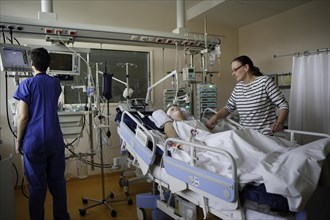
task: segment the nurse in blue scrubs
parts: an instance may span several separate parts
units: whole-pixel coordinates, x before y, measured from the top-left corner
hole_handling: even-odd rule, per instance
[[[44,219],[44,204],[48,186],[53,199],[53,215],[54,219],[64,220],[69,219],[69,215],[67,211],[67,206],[66,183],[64,175],[65,169],[65,153],[63,137],[60,126],[57,111],[59,97],[61,93],[61,88],[59,80],[46,74],[46,71],[50,64],[50,56],[45,48],[36,48],[31,51],[32,68],[34,72],[34,77],[26,79],[22,81],[12,97],[19,100],[18,127],[16,145],[16,151],[23,152],[25,174],[29,184],[29,207],[30,219],[35,220],[40,220]]]

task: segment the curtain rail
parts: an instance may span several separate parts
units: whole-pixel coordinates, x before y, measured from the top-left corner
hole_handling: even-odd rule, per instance
[[[330,51],[330,49],[328,48],[322,48],[324,49],[319,49],[310,51],[296,52],[291,54],[275,55],[272,57],[277,58],[290,56],[294,56],[307,55],[307,56],[311,54],[317,54],[321,52],[326,52]]]

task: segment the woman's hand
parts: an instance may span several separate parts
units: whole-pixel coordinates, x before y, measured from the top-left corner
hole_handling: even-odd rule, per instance
[[[226,108],[222,108],[208,120],[206,124],[206,127],[211,130],[214,129],[214,128],[217,124],[219,119],[221,119],[225,118],[230,115],[230,113]]]
[[[215,127],[217,123],[217,119],[216,115],[214,115],[207,121],[206,126],[207,128],[211,130],[215,128],[213,127]]]
[[[272,126],[271,129],[272,133],[275,133],[283,130],[283,124],[279,122],[275,122]]]

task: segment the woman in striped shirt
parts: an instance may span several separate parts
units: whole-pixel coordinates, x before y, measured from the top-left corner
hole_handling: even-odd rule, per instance
[[[231,114],[235,110],[237,110],[239,117],[239,123],[245,127],[254,129],[264,134],[270,135],[275,132],[281,131],[289,112],[289,107],[288,103],[280,89],[276,85],[274,81],[269,76],[263,76],[258,67],[255,66],[250,58],[246,56],[239,56],[233,60],[231,65],[232,71],[232,75],[236,78],[237,83],[225,107],[221,108],[216,114],[211,117],[207,123],[208,129],[213,129],[219,119],[224,118]],[[276,115],[276,108],[280,109],[278,117]]]

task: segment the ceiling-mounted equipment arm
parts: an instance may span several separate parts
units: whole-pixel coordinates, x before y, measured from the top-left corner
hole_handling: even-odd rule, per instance
[[[150,96],[150,92],[153,88],[161,83],[167,79],[173,76],[177,76],[177,72],[178,71],[174,70],[172,72],[158,81],[154,84],[149,87],[148,87],[146,96],[145,103],[147,103],[148,104],[150,100],[149,98]]]

